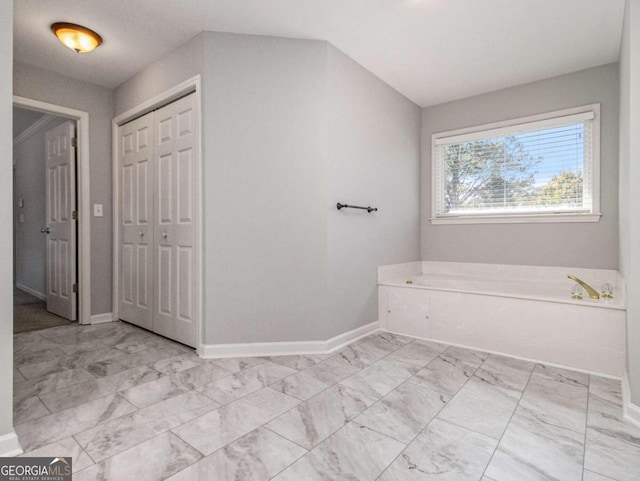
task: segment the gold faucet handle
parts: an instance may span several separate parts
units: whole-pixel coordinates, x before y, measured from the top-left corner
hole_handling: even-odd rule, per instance
[[[588,284],[577,277],[570,274],[566,276],[577,283],[585,289],[591,299],[597,300],[600,298],[600,294]]]

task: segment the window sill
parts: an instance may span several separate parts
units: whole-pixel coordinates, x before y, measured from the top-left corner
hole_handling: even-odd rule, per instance
[[[560,213],[556,214],[534,214],[512,215],[478,216],[457,216],[434,218],[430,218],[430,222],[435,225],[456,224],[488,224],[521,223],[564,223],[587,222],[599,222],[602,213]]]

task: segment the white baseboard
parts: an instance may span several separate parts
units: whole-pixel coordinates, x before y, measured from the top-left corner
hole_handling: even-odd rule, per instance
[[[633,424],[640,427],[640,406],[632,403],[631,399],[630,384],[628,375],[627,371],[623,376],[622,383],[623,412],[624,419]]]
[[[621,377],[589,370],[582,369],[563,364],[556,363],[534,358],[519,356],[510,353],[499,351],[489,350],[466,344],[462,344],[440,340],[415,336],[391,330],[385,328],[381,328],[381,332],[387,332],[415,339],[428,341],[433,343],[477,351],[502,356],[552,367],[555,367],[572,371],[620,381]]]
[[[351,343],[371,334],[379,329],[379,321],[373,322],[352,330],[336,336],[326,341],[327,347],[326,352],[334,352],[342,348],[348,344]]]
[[[21,447],[19,443],[18,438],[15,432],[11,430],[11,432],[0,436],[0,457],[10,457],[17,456],[23,453],[23,449]]]
[[[46,294],[42,293],[22,284],[18,283],[16,283],[16,288],[25,292],[41,300],[46,301]]]
[[[376,321],[339,335],[324,341],[277,342],[230,344],[202,344],[198,351],[199,356],[204,359],[244,357],[316,354],[322,354],[334,352],[346,345],[378,330],[379,323]]]
[[[90,319],[90,324],[99,324],[108,322],[112,322],[115,320],[114,317],[113,313],[109,312],[109,313],[98,314],[96,315],[92,315]]]

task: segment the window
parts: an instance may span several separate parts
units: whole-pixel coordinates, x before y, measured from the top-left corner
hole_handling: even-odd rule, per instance
[[[600,105],[592,105],[461,130],[432,135],[432,223],[541,222],[597,222],[599,218],[599,129]]]

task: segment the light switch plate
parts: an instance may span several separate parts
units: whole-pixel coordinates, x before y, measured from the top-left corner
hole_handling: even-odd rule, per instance
[[[101,204],[94,204],[94,217],[103,217],[103,205]]]
[[[23,208],[24,206],[24,199],[22,198],[20,198],[18,202],[18,204],[19,208]]]
[[[25,218],[23,213],[19,214],[19,221],[20,223],[24,223],[24,220]]]

